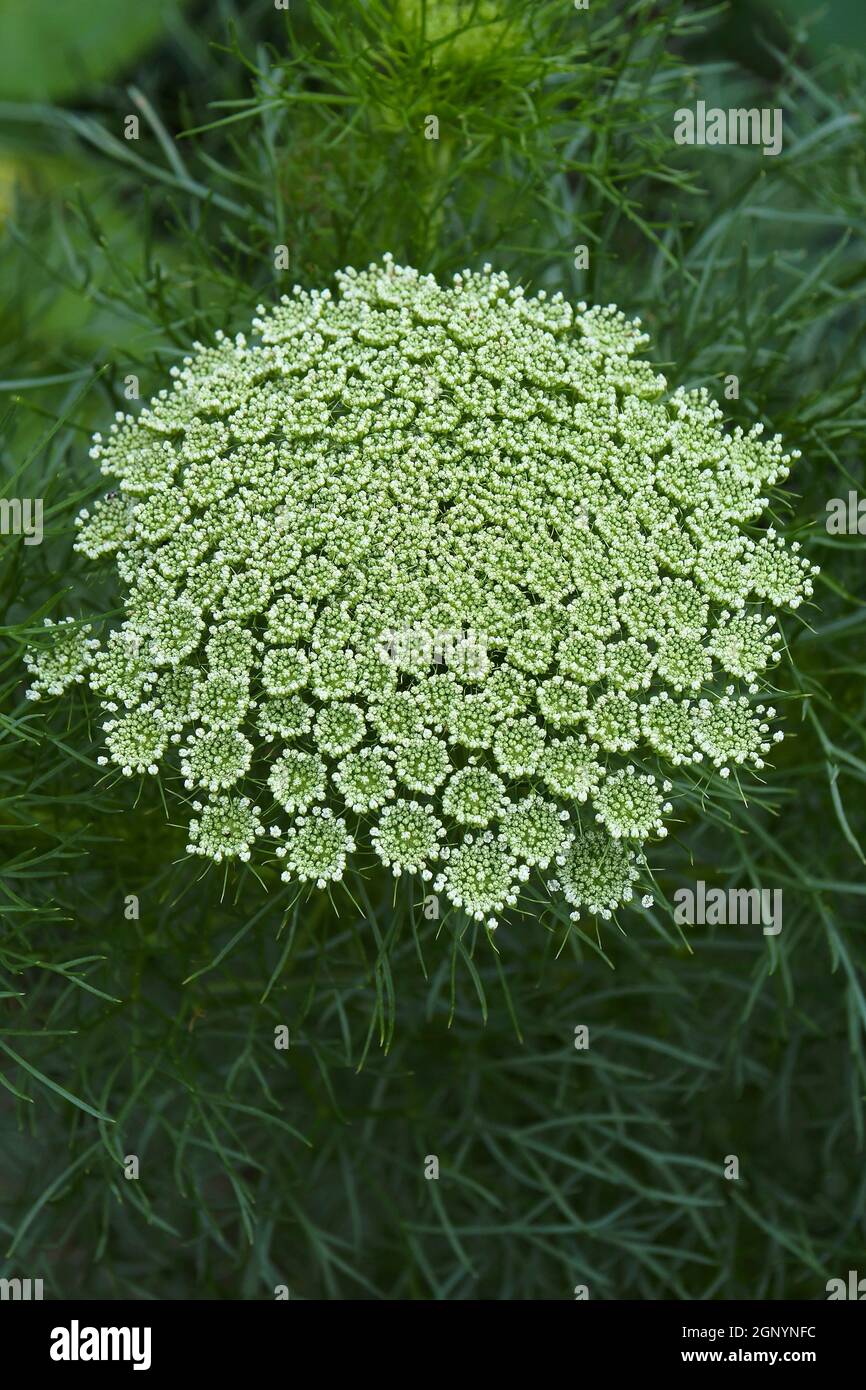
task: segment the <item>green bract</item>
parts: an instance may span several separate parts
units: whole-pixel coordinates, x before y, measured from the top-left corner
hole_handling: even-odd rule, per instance
[[[126,620],[98,644],[85,626],[55,626],[53,644],[29,655],[34,700],[85,679],[102,702],[108,760],[130,775],[170,770],[167,786],[196,794],[188,850],[214,858],[278,855],[285,879],[327,885],[355,855],[428,878],[458,908],[493,925],[531,875],[558,864],[560,890],[574,909],[608,914],[631,897],[645,840],[662,835],[673,808],[666,770],[699,767],[708,784],[740,767],[762,768],[773,741],[773,710],[760,703],[761,673],[778,660],[781,639],[762,605],[796,608],[811,592],[815,566],[758,519],[791,463],[778,438],[721,428],[722,413],[704,391],[667,393],[665,380],[635,354],[647,338],[616,309],[569,305],[560,295],[528,297],[498,272],[462,273],[448,289],[385,256],[383,265],[337,275],[340,293],[295,291],[254,319],[255,339],[218,337],[174,369],[174,382],[136,416],[121,416],[92,450],[113,491],[80,516],[77,549],[95,562],[112,555],[125,593]]]

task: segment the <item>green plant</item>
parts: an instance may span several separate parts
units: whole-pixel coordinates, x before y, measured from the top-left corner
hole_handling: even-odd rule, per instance
[[[621,0],[586,16],[558,3],[501,6],[520,45],[470,53],[455,72],[420,27],[395,31],[383,5],[361,5],[346,24],[317,4],[292,15],[290,32],[270,5],[203,7],[203,31],[227,46],[207,56],[199,34],[155,52],[134,74],[144,106],[122,89],[69,108],[3,107],[5,138],[20,165],[49,150],[87,170],[86,189],[22,191],[2,256],[4,394],[18,399],[2,455],[7,494],[44,499],[43,545],[3,537],[2,877],[0,1214],[7,1271],[44,1275],[50,1295],[270,1297],[279,1282],[301,1297],[566,1298],[580,1282],[596,1297],[822,1297],[826,1279],[858,1263],[863,1245],[864,1027],[862,894],[864,742],[862,537],[825,532],[827,499],[861,487],[865,263],[860,227],[864,182],[862,60],[852,51],[817,63],[791,43],[718,61],[716,18],[687,6]],[[109,572],[84,575],[73,553],[75,513],[99,492],[86,441],[114,410],[128,411],[127,377],[152,395],[195,341],[246,328],[251,302],[273,303],[294,280],[320,289],[337,267],[378,258],[384,249],[438,277],[489,261],[534,292],[623,307],[650,332],[653,369],[687,390],[738,380],[725,427],[765,425],[800,456],[786,510],[772,497],[772,524],[822,562],[814,602],[785,619],[773,703],[786,702],[786,733],[772,781],[750,783],[746,805],[732,779],[650,853],[656,903],[623,919],[612,946],[555,903],[490,940],[481,925],[434,919],[384,867],[357,879],[358,907],[263,890],[249,867],[230,881],[184,853],[189,834],[128,779],[102,782],[83,687],[46,709],[25,700],[22,661],[49,617],[123,620]],[[695,880],[783,888],[786,920],[778,937],[723,927],[677,930],[667,903],[688,861]],[[672,143],[674,109],[697,99],[785,109],[785,149],[772,162],[750,149],[699,151]],[[138,146],[120,134],[128,109],[144,117]],[[55,285],[75,314],[50,317]],[[439,113],[440,141],[425,139],[424,117]],[[439,1155],[440,1180],[424,1180],[424,1157]],[[728,1154],[739,1156],[741,1180],[723,1179]],[[123,1178],[128,1153],[140,1157],[140,1180]]]

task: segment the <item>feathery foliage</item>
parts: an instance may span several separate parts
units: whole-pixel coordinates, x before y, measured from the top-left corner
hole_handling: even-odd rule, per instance
[[[44,1277],[49,1296],[269,1298],[281,1283],[296,1297],[568,1298],[580,1283],[595,1297],[822,1297],[826,1279],[858,1264],[866,1222],[863,1174],[866,1001],[863,990],[864,537],[826,531],[827,500],[864,488],[861,449],[864,389],[863,60],[850,50],[817,58],[788,35],[753,26],[751,49],[720,58],[727,8],[621,0],[580,11],[552,0],[537,5],[360,0],[351,7],[223,3],[178,24],[131,70],[53,104],[0,104],[3,145],[3,495],[43,499],[43,543],[2,536],[2,761],[0,765],[0,1220],[4,1273]],[[419,891],[375,863],[351,881],[352,898],[265,891],[251,864],[232,875],[185,854],[188,826],[135,778],[109,777],[97,761],[100,733],[81,685],[52,707],[26,700],[25,654],[69,608],[76,513],[101,491],[87,443],[128,400],[131,377],[149,398],[196,341],[244,330],[256,304],[272,305],[296,281],[312,289],[386,251],[434,276],[491,262],[530,292],[621,306],[648,330],[653,368],[684,389],[740,387],[724,404],[729,430],[762,424],[801,456],[784,494],[769,498],[772,525],[821,564],[811,601],[783,619],[771,699],[786,709],[786,736],[767,782],[729,779],[647,853],[655,900],[600,934],[561,903],[522,902],[492,943],[482,924],[427,917]],[[676,146],[673,111],[696,101],[785,111],[784,151]],[[746,926],[679,927],[670,908],[676,887],[700,879],[719,886],[783,889],[784,927],[775,937]],[[123,619],[111,580],[96,573],[74,596],[80,620]],[[739,1157],[740,1180],[724,1180],[726,1156]],[[439,1157],[439,1181],[424,1180],[426,1156]],[[123,138],[127,115],[139,116],[140,139]],[[124,1177],[126,1155],[140,1159],[139,1180]]]

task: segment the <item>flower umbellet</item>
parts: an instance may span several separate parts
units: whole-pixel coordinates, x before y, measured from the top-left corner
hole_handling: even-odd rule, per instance
[[[166,388],[135,416],[121,414],[91,450],[113,490],[79,515],[76,549],[94,562],[114,562],[124,593],[125,621],[97,640],[87,625],[60,623],[28,658],[34,700],[87,681],[105,711],[105,760],[129,775],[165,772],[194,796],[188,851],[217,861],[277,855],[284,879],[326,887],[358,856],[375,856],[395,874],[417,873],[460,910],[493,926],[534,876],[574,908],[607,916],[633,897],[648,841],[664,835],[677,798],[666,773],[690,768],[707,780],[766,764],[775,711],[759,701],[782,644],[772,609],[795,608],[811,595],[815,565],[761,520],[769,490],[786,479],[792,456],[761,428],[728,430],[707,391],[674,390],[638,353],[648,338],[615,307],[572,306],[560,295],[531,297],[492,269],[458,274],[447,288],[386,256],[381,264],[337,274],[339,293],[296,290],[253,320],[254,334],[195,345]]]

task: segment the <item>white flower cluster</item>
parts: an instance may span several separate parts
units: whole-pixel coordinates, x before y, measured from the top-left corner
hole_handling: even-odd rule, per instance
[[[385,256],[382,264],[338,274],[339,293],[295,291],[253,319],[254,335],[196,345],[165,388],[137,416],[121,415],[91,451],[113,489],[78,518],[77,550],[95,561],[113,555],[125,596],[125,620],[99,644],[81,624],[54,628],[55,643],[28,656],[34,699],[86,679],[105,709],[106,760],[128,775],[159,772],[196,794],[188,851],[215,859],[277,854],[287,879],[324,885],[342,875],[350,855],[373,853],[395,873],[419,873],[474,919],[494,925],[531,873],[556,865],[553,883],[574,909],[609,914],[632,896],[644,842],[663,833],[672,809],[665,767],[696,767],[708,778],[747,764],[761,769],[772,744],[772,710],[759,703],[761,673],[779,660],[781,642],[770,607],[796,607],[811,594],[815,566],[758,518],[791,464],[778,437],[721,428],[722,412],[704,391],[667,393],[665,380],[635,354],[647,338],[614,307],[573,307],[559,295],[528,297],[498,272],[462,273],[446,288]],[[417,633],[472,633],[473,660],[430,663]]]

